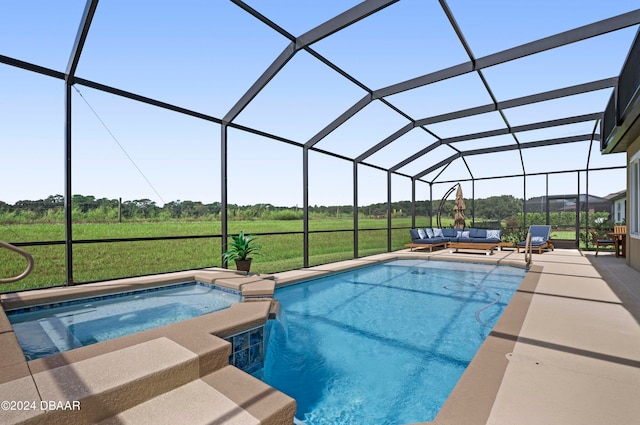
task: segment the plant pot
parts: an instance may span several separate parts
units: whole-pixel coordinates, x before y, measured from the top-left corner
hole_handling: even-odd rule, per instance
[[[249,273],[251,265],[252,260],[253,259],[249,258],[244,260],[236,259],[235,261],[237,270],[240,271],[244,271],[248,273]]]

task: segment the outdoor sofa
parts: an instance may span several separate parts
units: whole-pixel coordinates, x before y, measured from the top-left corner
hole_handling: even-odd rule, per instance
[[[410,229],[412,243],[407,245],[411,248],[429,248],[431,252],[434,247],[446,247],[449,242],[474,243],[491,243],[500,244],[501,230],[497,230],[470,228],[461,229],[447,228],[442,229],[432,228],[424,228],[420,229]]]

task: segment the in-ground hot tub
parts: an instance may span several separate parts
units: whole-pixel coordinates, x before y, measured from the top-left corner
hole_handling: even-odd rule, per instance
[[[242,297],[239,291],[197,281],[182,283],[104,295],[95,296],[6,310],[7,316],[12,325],[27,360],[33,360],[62,352],[200,316],[227,308],[234,303],[241,301]]]

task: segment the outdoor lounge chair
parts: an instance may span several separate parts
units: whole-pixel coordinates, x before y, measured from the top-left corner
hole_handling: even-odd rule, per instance
[[[604,246],[616,246],[616,252],[617,250],[616,242],[612,239],[600,236],[598,236],[594,229],[589,230],[591,234],[593,239],[593,243],[595,243],[596,247],[596,253],[595,255],[597,256],[599,251],[599,247]]]
[[[529,233],[531,234],[531,243],[532,251],[536,249],[540,255],[543,249],[551,249],[553,252],[554,248],[553,243],[549,240],[551,229],[551,225],[531,225],[529,229]],[[517,246],[517,252],[519,253],[521,249],[525,250],[526,246],[526,240],[518,243]]]

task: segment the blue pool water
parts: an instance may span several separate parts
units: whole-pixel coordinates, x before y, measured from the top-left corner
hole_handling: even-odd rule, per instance
[[[240,294],[200,282],[190,282],[182,284],[76,300],[59,303],[7,311],[8,316],[27,359],[32,360],[76,348],[192,318],[229,307],[232,304],[241,300]]]
[[[298,408],[295,418],[309,425],[332,424],[400,424],[429,421],[433,419],[506,306],[525,275],[526,270],[513,267],[416,260],[399,260],[356,270],[278,289],[275,294],[281,305],[280,320],[271,321],[263,377],[264,381],[296,399]]]

